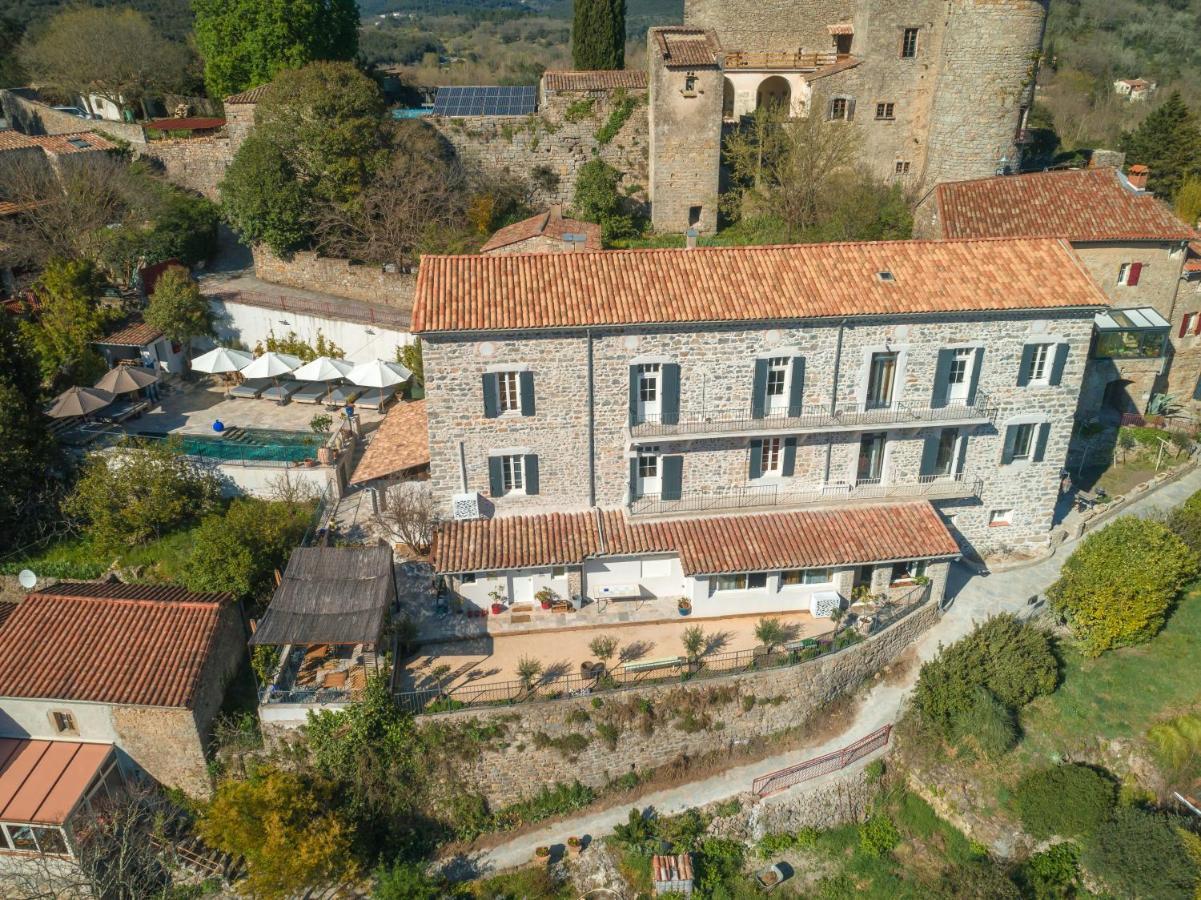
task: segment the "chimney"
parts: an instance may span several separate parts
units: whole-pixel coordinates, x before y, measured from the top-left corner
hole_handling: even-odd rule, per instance
[[[696,228],[689,228],[686,234],[686,249],[691,250],[697,248],[698,232]]]
[[[1137,190],[1142,191],[1146,191],[1150,171],[1148,167],[1144,165],[1135,165],[1130,168],[1127,179],[1131,186]]]

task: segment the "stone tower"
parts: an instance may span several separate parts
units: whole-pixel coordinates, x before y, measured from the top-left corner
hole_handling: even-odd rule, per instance
[[[671,27],[651,29],[648,36],[649,48],[650,155],[649,168],[653,227],[660,232],[683,232],[691,228],[710,233],[716,231],[722,128],[723,77],[721,48],[714,32],[703,29]]]

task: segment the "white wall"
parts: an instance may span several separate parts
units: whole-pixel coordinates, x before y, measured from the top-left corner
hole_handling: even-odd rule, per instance
[[[583,594],[594,598],[598,597],[600,588],[608,584],[640,584],[645,597],[671,598],[687,595],[689,579],[685,578],[677,556],[658,556],[654,557],[634,557],[590,560],[585,562],[583,569]],[[666,574],[657,574],[657,570],[665,563],[669,566]],[[650,562],[650,567],[643,565]]]
[[[753,114],[758,104],[758,91],[761,84],[769,78],[777,75],[788,82],[791,92],[790,112],[793,117],[804,115],[811,99],[812,89],[807,80],[800,73],[778,72],[756,72],[741,70],[730,70],[725,73],[725,78],[730,81],[734,89],[734,117]]]
[[[268,496],[273,493],[275,484],[286,474],[294,484],[309,484],[318,495],[325,491],[333,475],[334,467],[317,465],[310,467],[259,466],[234,463],[215,466],[217,474],[222,480],[222,494],[227,497],[248,494],[254,496]]]
[[[833,583],[811,585],[781,586],[779,572],[768,573],[764,589],[737,591],[720,591],[710,596],[710,578],[701,576],[691,580],[692,617],[728,616],[750,614],[809,612],[812,595],[817,592],[832,591],[840,594],[845,601],[849,594],[853,570],[835,570]]]
[[[210,298],[210,305],[218,317],[215,326],[218,342],[237,342],[252,350],[257,342],[264,342],[273,332],[276,338],[284,338],[290,331],[311,345],[315,343],[319,331],[344,351],[346,360],[363,363],[377,358],[394,360],[397,348],[413,341],[411,334],[377,325],[370,325],[327,318],[304,313],[265,308]]]
[[[58,739],[109,742],[116,742],[118,738],[113,722],[111,706],[103,704],[16,698],[0,698],[0,737],[21,737],[53,740]],[[55,731],[48,716],[50,711],[66,711],[74,716],[79,734],[64,735]]]
[[[458,592],[460,596],[484,609],[490,608],[492,601],[491,592],[498,587],[508,602],[538,602],[532,596],[545,586],[563,599],[570,599],[566,569],[561,569],[562,574],[556,577],[552,575],[552,569],[531,569],[506,572],[478,574],[475,583],[458,585]]]

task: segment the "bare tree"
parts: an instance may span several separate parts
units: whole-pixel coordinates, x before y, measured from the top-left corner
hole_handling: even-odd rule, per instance
[[[771,186],[764,202],[768,209],[787,224],[790,238],[818,220],[822,195],[835,174],[850,169],[858,156],[861,140],[857,130],[844,122],[827,122],[813,111],[806,117],[790,119],[780,129],[781,152],[769,163],[766,180]]]
[[[386,496],[387,508],[380,513],[386,525],[405,543],[421,554],[427,553],[431,546],[433,534],[440,519],[428,482],[403,482],[389,488]]]

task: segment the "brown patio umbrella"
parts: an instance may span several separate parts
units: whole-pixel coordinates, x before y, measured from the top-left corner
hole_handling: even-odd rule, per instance
[[[72,387],[60,394],[48,412],[51,417],[62,418],[77,416],[84,416],[103,408],[113,401],[114,395],[107,391],[90,388]]]
[[[148,369],[137,366],[117,366],[107,372],[95,385],[96,389],[116,395],[127,393],[141,389],[157,382],[158,376]]]

